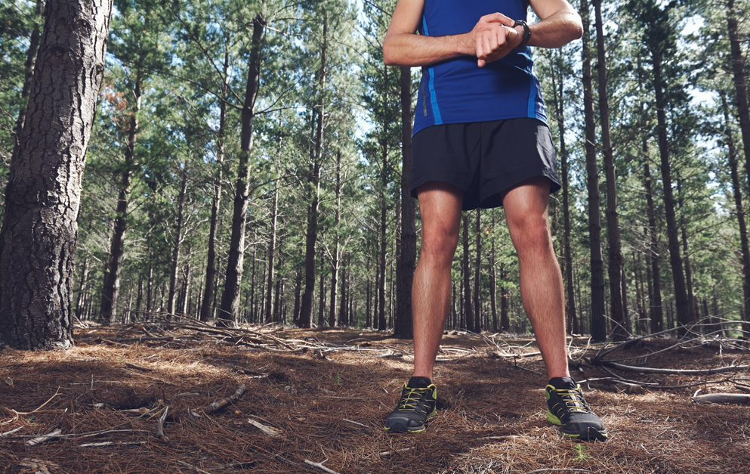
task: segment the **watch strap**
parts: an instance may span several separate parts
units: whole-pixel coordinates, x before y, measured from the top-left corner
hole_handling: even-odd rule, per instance
[[[527,22],[523,20],[515,20],[513,25],[513,29],[518,26],[522,26],[524,30],[524,35],[521,43],[518,47],[518,49],[526,47],[529,42],[531,38],[531,30]]]

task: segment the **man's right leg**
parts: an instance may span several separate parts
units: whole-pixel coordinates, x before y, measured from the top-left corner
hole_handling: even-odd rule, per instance
[[[412,297],[414,330],[414,375],[403,388],[397,407],[386,419],[386,429],[389,433],[420,432],[425,430],[427,422],[436,412],[437,389],[431,380],[433,368],[449,307],[451,295],[451,267],[458,239],[458,233],[463,197],[463,193],[456,188],[440,183],[429,183],[419,189],[418,195],[422,222],[422,243],[419,263],[414,278]]]
[[[431,378],[434,364],[449,309],[451,296],[451,268],[458,240],[463,194],[459,189],[440,183],[429,183],[419,189],[419,202],[422,225],[422,240],[420,257],[413,281],[412,300],[414,335],[414,371],[413,376]]]

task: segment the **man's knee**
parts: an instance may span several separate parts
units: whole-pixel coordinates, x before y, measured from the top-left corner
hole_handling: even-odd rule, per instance
[[[421,253],[421,259],[432,264],[440,266],[451,266],[458,241],[458,232],[448,226],[432,226],[424,229],[422,240]]]
[[[521,253],[531,252],[536,253],[545,251],[551,248],[551,238],[548,219],[546,215],[538,214],[519,214],[508,222],[512,238],[518,252]]]

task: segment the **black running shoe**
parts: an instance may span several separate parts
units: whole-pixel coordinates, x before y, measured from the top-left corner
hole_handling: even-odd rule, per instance
[[[413,388],[405,384],[402,390],[401,396],[396,409],[387,416],[385,426],[385,431],[389,433],[417,433],[425,431],[428,421],[437,414],[436,404],[437,400],[437,389],[435,385],[431,384],[425,388]]]
[[[604,441],[608,440],[608,434],[601,419],[595,415],[584,397],[579,384],[572,382],[564,388],[557,388],[552,385],[546,385],[546,391],[548,410],[547,418],[550,423],[561,427],[563,434],[568,437],[585,441]]]

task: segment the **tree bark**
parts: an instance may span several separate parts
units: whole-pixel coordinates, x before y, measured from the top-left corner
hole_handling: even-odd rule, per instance
[[[274,314],[274,306],[271,296],[274,285],[275,271],[275,262],[277,238],[278,201],[279,195],[278,181],[279,177],[277,168],[276,178],[274,186],[274,194],[271,212],[271,229],[268,250],[268,269],[267,292],[265,310],[265,322],[269,322],[274,321],[273,312]]]
[[[216,246],[218,225],[221,205],[223,170],[224,165],[228,88],[228,82],[225,78],[222,83],[221,97],[219,103],[219,127],[216,138],[217,144],[215,171],[213,186],[214,191],[211,210],[205,279],[199,320],[206,322],[213,316],[213,305],[216,274]],[[223,70],[226,79],[229,73],[229,50],[227,37],[225,48]]]
[[[481,333],[482,324],[481,307],[481,252],[482,248],[481,227],[481,210],[477,208],[476,213],[475,227],[476,263],[474,270],[474,292],[473,296],[474,314],[474,328],[477,333]]]
[[[177,283],[184,222],[184,205],[186,200],[188,168],[187,162],[185,162],[181,170],[182,177],[180,191],[178,199],[177,220],[175,228],[175,239],[173,244],[172,261],[170,276],[170,281],[168,299],[168,315],[175,314]]]
[[[95,114],[97,97],[102,80],[112,0],[60,0],[46,5],[44,32],[41,39],[22,131],[18,138],[18,152],[11,164],[0,243],[0,342],[19,349],[51,349],[72,347],[72,290],[74,259],[78,227],[76,221],[79,209],[86,152]]]
[[[310,176],[311,198],[308,215],[308,223],[306,235],[305,274],[305,286],[302,298],[300,318],[300,327],[307,328],[311,327],[312,319],[315,279],[315,260],[318,226],[320,195],[320,181],[323,152],[324,131],[327,69],[328,21],[326,15],[323,25],[323,38],[320,69],[318,73],[318,94],[319,104],[317,104],[315,115],[316,119],[315,148]]]
[[[400,252],[398,256],[397,283],[397,308],[396,313],[395,336],[402,339],[413,339],[412,289],[413,285],[413,279],[416,263],[416,237],[415,208],[414,201],[410,193],[410,176],[412,157],[412,83],[411,68],[402,66],[400,80],[402,132],[402,163],[401,186],[401,239]]]
[[[623,271],[623,261],[617,205],[616,174],[610,132],[608,86],[607,67],[601,8],[602,0],[593,0],[595,11],[597,38],[599,108],[601,124],[601,130],[607,189],[607,205],[606,209],[607,223],[608,257],[608,271],[610,291],[611,315],[614,324],[612,334],[614,340],[624,340],[629,336],[626,327],[621,278]]]
[[[507,333],[510,329],[509,314],[509,299],[510,295],[506,285],[503,283],[507,281],[508,276],[504,265],[501,265],[500,278],[502,283],[501,284],[501,330]]]
[[[462,264],[463,286],[463,306],[466,325],[467,330],[473,332],[476,330],[474,317],[471,284],[470,253],[470,248],[469,229],[470,225],[468,213],[464,212],[462,222],[462,231],[463,249]]]
[[[679,242],[675,208],[675,200],[673,195],[669,143],[667,135],[667,124],[666,111],[667,103],[664,82],[662,75],[662,54],[658,46],[650,48],[653,62],[653,77],[656,100],[658,140],[660,156],[665,210],[666,216],[670,258],[675,294],[677,317],[680,325],[686,325],[692,322],[682,266],[682,261]],[[653,41],[659,40],[655,37]],[[658,278],[658,274],[653,277]]]
[[[255,113],[255,106],[259,91],[262,44],[267,22],[260,12],[253,20],[253,31],[250,62],[249,66],[245,97],[241,120],[241,150],[239,155],[238,172],[234,202],[233,220],[229,254],[226,271],[226,277],[219,315],[219,324],[226,326],[233,325],[237,318],[243,269],[245,238],[245,230],[249,192],[250,155],[253,145],[253,133]]]
[[[741,187],[738,170],[738,165],[737,152],[732,132],[728,104],[724,93],[720,93],[724,122],[724,131],[726,144],[728,153],[727,157],[731,175],[732,188],[740,235],[741,247],[741,256],[743,271],[743,294],[744,298],[743,313],[743,319],[750,322],[750,246],[748,243],[748,236]]]
[[[730,41],[730,48],[732,63],[733,82],[735,87],[735,100],[740,120],[740,126],[743,144],[745,159],[746,171],[748,186],[750,189],[750,111],[748,103],[745,63],[741,48],[741,39],[738,32],[738,21],[734,4],[734,0],[727,0],[727,19],[728,33]]]
[[[386,236],[387,226],[387,196],[388,174],[388,123],[386,119],[383,123],[381,142],[382,163],[381,168],[380,199],[380,205],[379,242],[380,246],[378,258],[379,279],[378,280],[378,329],[383,330],[387,329],[386,313],[386,307],[387,240]],[[388,68],[383,63],[385,87],[382,96],[383,109],[387,109],[388,99]]]
[[[337,319],[336,315],[338,300],[338,283],[340,260],[340,237],[339,228],[341,224],[341,191],[342,187],[341,172],[341,166],[342,154],[340,150],[337,152],[336,169],[336,185],[335,189],[336,199],[336,205],[334,225],[334,249],[332,254],[330,307],[329,318],[329,327],[336,327],[337,323]]]
[[[601,342],[605,340],[607,335],[605,314],[604,273],[601,246],[601,220],[598,169],[596,153],[596,146],[592,80],[591,73],[591,56],[589,40],[590,16],[588,0],[581,0],[581,16],[583,28],[582,51],[583,92],[585,124],[585,141],[588,197],[590,263],[591,267],[591,312],[590,316],[592,340],[596,342]]]

